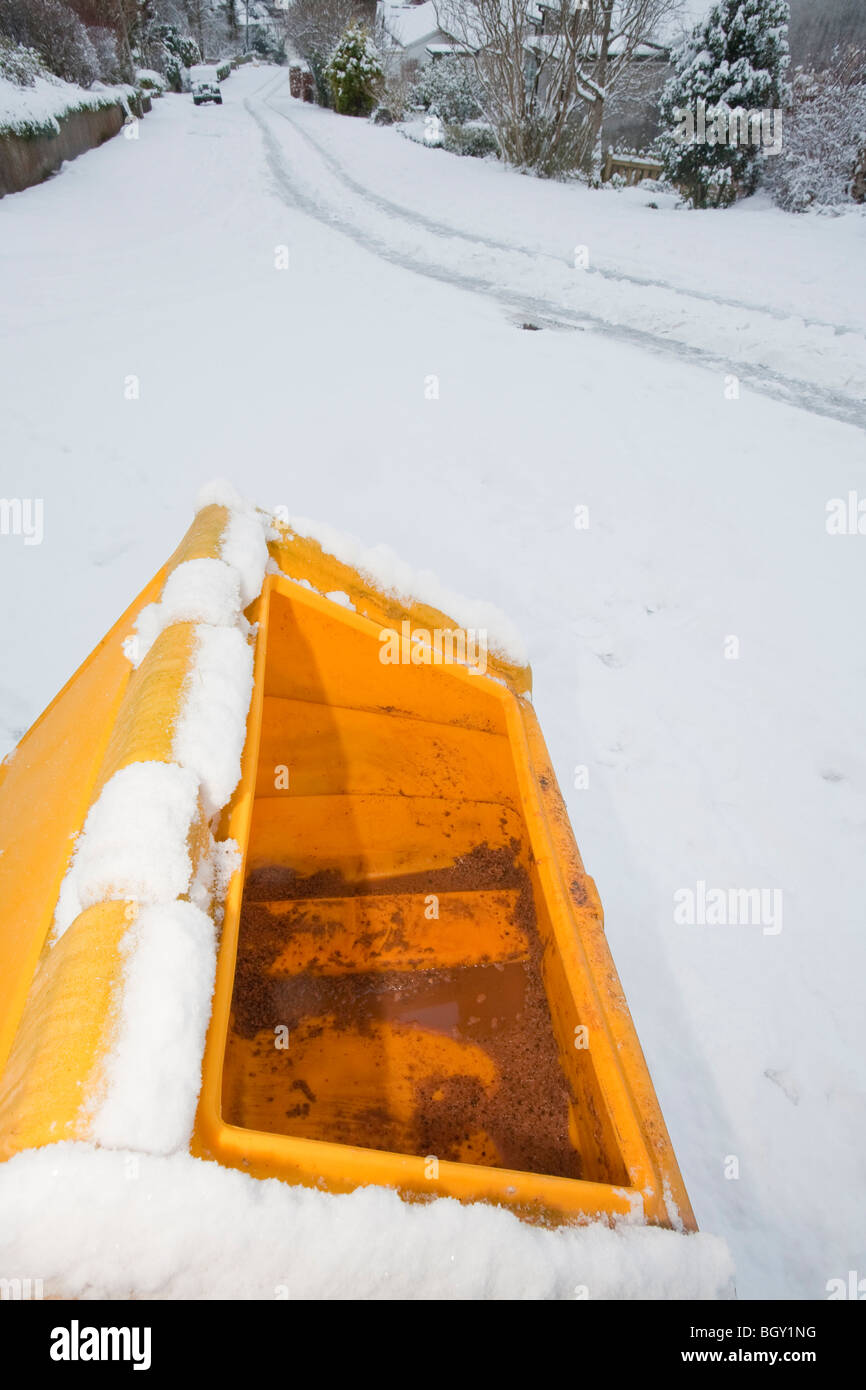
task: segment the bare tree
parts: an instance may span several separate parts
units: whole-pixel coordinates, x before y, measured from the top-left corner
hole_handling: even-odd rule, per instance
[[[208,21],[213,18],[207,0],[181,0],[181,8],[186,20],[189,32],[197,42],[202,58],[209,56],[206,32]]]
[[[117,62],[123,79],[131,82],[134,72],[131,50],[131,36],[139,16],[139,0],[66,0],[68,8],[72,9],[89,28],[108,29],[115,33],[117,46]]]
[[[235,0],[75,0],[75,3],[134,4],[139,5],[140,19],[136,36],[139,47],[146,51],[150,47],[147,36],[153,25],[167,24],[175,27],[181,35],[188,35],[196,41],[202,58],[216,58],[237,50],[240,34]]]
[[[662,20],[678,12],[681,0],[561,0],[548,4],[522,0],[435,0],[439,26],[468,49],[474,62],[483,94],[482,106],[496,133],[503,155],[511,162],[549,175],[578,167],[599,167],[604,103],[642,45],[651,39]]]
[[[866,49],[866,7],[861,0],[822,0],[822,4],[815,4],[815,0],[791,0],[790,47],[793,69],[800,65],[816,69],[834,64],[834,50],[850,47]]]
[[[356,0],[292,0],[285,16],[285,32],[288,42],[307,63],[311,71],[320,103],[329,106],[331,99],[330,90],[325,74],[325,69],[338,40],[348,25],[356,16]]]

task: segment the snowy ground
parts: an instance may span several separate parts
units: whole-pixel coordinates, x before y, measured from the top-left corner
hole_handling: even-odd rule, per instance
[[[586,864],[602,891],[609,938],[701,1227],[729,1240],[741,1297],[824,1297],[827,1280],[866,1269],[863,971],[866,673],[862,652],[865,539],[826,533],[826,502],[866,491],[862,396],[866,310],[853,291],[866,217],[790,218],[756,201],[723,214],[646,208],[651,194],[596,193],[543,183],[411,144],[397,134],[291,103],[284,74],[258,67],[233,74],[220,109],[166,96],[131,141],[120,136],[41,187],[0,202],[0,348],[4,441],[0,495],[44,500],[43,544],[0,535],[1,592],[12,597],[0,619],[0,753],[7,751],[179,540],[200,483],[222,474],[259,502],[327,521],[436,572],[450,587],[494,601],[523,629],[535,673],[535,700]],[[674,893],[704,881],[711,887],[782,889],[783,929],[675,924]],[[574,246],[588,247],[590,272],[573,267]],[[575,528],[575,507],[589,507],[589,529]]]

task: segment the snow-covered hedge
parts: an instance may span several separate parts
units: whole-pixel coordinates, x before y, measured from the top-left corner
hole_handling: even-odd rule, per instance
[[[112,78],[117,64],[117,50],[109,31],[101,27],[89,30],[76,13],[62,0],[2,0],[0,7],[0,32],[10,43],[37,50],[46,68],[65,81],[88,87],[99,78]]]
[[[142,68],[153,69],[165,76],[169,89],[180,93],[184,87],[184,72],[202,60],[197,42],[189,35],[183,32],[175,25],[152,20],[140,29],[135,54],[136,60]]]
[[[488,124],[477,123],[446,125],[441,143],[444,149],[457,155],[483,158],[489,155],[499,155],[499,147],[493,130]]]
[[[158,96],[164,94],[168,89],[168,83],[166,78],[154,69],[143,68],[136,71],[136,85],[141,89]]]
[[[78,86],[41,73],[27,83],[19,83],[0,75],[0,138],[11,135],[26,138],[59,135],[61,120],[72,113],[97,110],[128,102],[129,88],[103,88],[93,91],[87,91]]]
[[[787,210],[797,212],[864,199],[866,175],[866,58],[864,54],[858,73],[847,73],[838,69],[820,73],[799,71],[794,78],[792,106],[786,113],[781,155],[766,164],[766,183],[778,204]]]
[[[38,50],[13,43],[0,34],[0,79],[5,79],[20,86],[31,85],[37,77],[45,75],[44,63]]]
[[[126,86],[108,86],[96,82],[91,90],[86,90],[75,83],[63,81],[47,70],[42,55],[33,49],[14,44],[0,34],[0,136],[15,136],[22,138],[51,137],[60,133],[60,120],[75,112],[104,109],[122,103],[128,110],[130,100],[134,95],[134,88]]]
[[[420,106],[450,124],[463,124],[481,117],[480,87],[473,65],[469,60],[452,56],[445,56],[434,61],[422,70],[410,93],[413,104]]]

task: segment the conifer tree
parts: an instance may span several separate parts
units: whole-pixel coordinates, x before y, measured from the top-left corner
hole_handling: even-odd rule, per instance
[[[789,0],[717,0],[704,21],[696,26],[674,56],[675,72],[663,90],[660,106],[663,130],[659,145],[666,172],[696,207],[723,206],[755,190],[763,148],[776,146],[781,133],[781,116],[773,117],[786,103],[785,75],[788,64]]]

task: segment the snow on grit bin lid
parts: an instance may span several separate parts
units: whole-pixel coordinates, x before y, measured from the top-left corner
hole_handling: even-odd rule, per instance
[[[219,894],[203,899],[201,869],[216,836],[236,840],[241,859],[228,884],[198,1099],[180,1093],[172,1110],[189,1114],[188,1127],[174,1134],[154,1097],[153,1148],[165,1152],[183,1132],[194,1153],[251,1173],[343,1191],[369,1182],[396,1187],[404,1196],[494,1201],[544,1221],[641,1214],[650,1222],[694,1229],[694,1218],[607,945],[596,888],[583,869],[530,700],[528,668],[472,646],[444,615],[419,603],[397,601],[313,542],[267,520],[269,571],[252,580],[242,515],[215,505],[202,510],[181,548],[23,741],[0,786],[0,844],[49,746],[70,759],[72,785],[53,778],[23,838],[46,824],[42,883],[12,884],[24,932],[0,938],[0,955],[14,966],[5,1001],[7,1069],[0,1080],[0,1155],[63,1137],[103,1138],[108,1110],[81,1106],[82,1093],[118,1086],[112,1029],[128,960],[130,920],[147,912],[129,883],[78,886],[80,910],[58,938],[55,907],[73,836],[118,773],[144,761],[195,771],[198,793],[187,831],[191,880],[178,897],[219,918]],[[222,677],[203,657],[199,622],[228,624],[235,619],[252,658],[250,711],[238,742],[240,779],[229,797],[226,776],[201,762],[224,760],[228,732],[208,743],[208,690]],[[204,612],[202,594],[219,609],[217,570],[201,571],[201,560],[239,570],[242,611]],[[118,649],[158,597],[162,616],[134,672]],[[70,753],[63,730],[81,720],[85,752]],[[123,1108],[113,1096],[111,1140],[123,1142]],[[130,1147],[149,1148],[140,1113]]]

